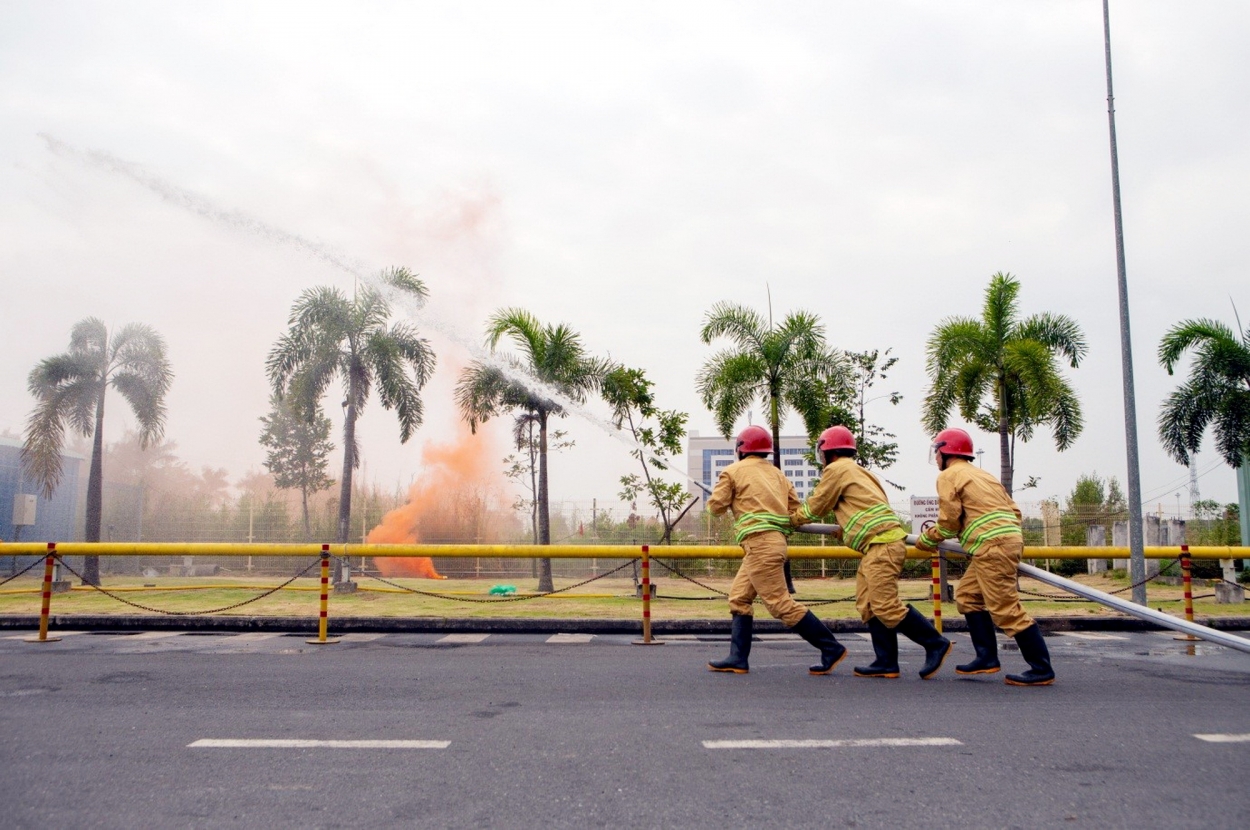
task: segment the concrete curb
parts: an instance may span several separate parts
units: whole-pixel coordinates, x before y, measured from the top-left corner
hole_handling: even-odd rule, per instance
[[[642,625],[638,619],[517,618],[340,617],[330,619],[330,633],[494,633],[549,634],[566,632],[638,635]],[[311,617],[243,616],[51,615],[50,630],[130,631],[317,632],[317,619]],[[1152,631],[1165,629],[1152,623],[1118,616],[1035,618],[1045,631]],[[728,617],[713,619],[653,621],[652,630],[658,637],[667,634],[704,634],[729,635]],[[1250,617],[1199,618],[1198,623],[1220,630],[1250,630]],[[38,615],[0,615],[0,630],[29,630],[38,628]],[[832,619],[825,622],[835,632],[867,632],[867,626],[855,619]],[[788,630],[780,621],[757,617],[755,631],[763,633],[780,633]],[[944,620],[944,631],[966,632],[963,618]]]

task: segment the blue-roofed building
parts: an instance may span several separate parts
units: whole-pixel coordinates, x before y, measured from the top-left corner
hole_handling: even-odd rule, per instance
[[[20,528],[20,541],[75,541],[81,539],[82,529],[78,516],[80,478],[85,468],[85,457],[69,451],[63,453],[63,474],[59,485],[50,498],[45,497],[38,486],[22,471],[20,460],[22,441],[0,436],[0,540],[14,542],[16,530],[13,523],[15,498],[22,493],[36,495],[36,524]]]

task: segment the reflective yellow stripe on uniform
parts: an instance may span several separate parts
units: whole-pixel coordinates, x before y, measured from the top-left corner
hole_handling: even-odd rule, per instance
[[[739,544],[748,536],[765,531],[778,531],[789,535],[793,530],[788,516],[763,512],[742,514],[735,522],[735,541]]]
[[[1022,535],[1022,530],[1015,514],[1007,511],[991,511],[978,518],[967,526],[960,535],[961,546],[970,554],[974,553],[987,542],[993,539],[1011,535]]]
[[[886,504],[877,504],[856,513],[849,517],[843,530],[843,537],[849,546],[862,553],[876,535],[900,525],[899,520]]]

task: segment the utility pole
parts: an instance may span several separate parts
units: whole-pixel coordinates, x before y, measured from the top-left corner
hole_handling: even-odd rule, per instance
[[[1132,592],[1132,602],[1146,606],[1145,570],[1139,458],[1128,299],[1115,123],[1109,19],[1109,0],[1103,0],[1104,36],[1111,165],[1119,306],[1127,462],[1130,564],[1130,583],[1135,585]]]

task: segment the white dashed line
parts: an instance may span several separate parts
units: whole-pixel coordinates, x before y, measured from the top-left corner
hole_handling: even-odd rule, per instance
[[[109,638],[111,640],[141,641],[155,640],[183,636],[184,632],[180,631],[147,631],[136,634],[117,635]]]
[[[1065,632],[1059,632],[1062,636],[1088,640],[1103,641],[1126,641],[1131,638],[1123,636],[1101,633],[1063,631]]]
[[[188,744],[188,748],[324,748],[347,749],[446,749],[451,741],[415,740],[319,740],[297,739],[201,739]]]
[[[1250,734],[1238,734],[1216,733],[1214,734],[1195,734],[1194,737],[1200,740],[1213,743],[1241,743],[1250,742]]]
[[[448,634],[435,642],[439,644],[473,644],[480,643],[486,640],[490,635],[489,633],[461,633],[459,634]]]
[[[229,637],[226,641],[230,643],[249,642],[257,642],[283,636],[281,632],[248,632]]]
[[[371,642],[387,635],[384,633],[348,633],[340,636],[340,639],[347,642]]]
[[[564,644],[588,643],[594,639],[595,635],[582,633],[558,633],[546,639],[546,643]]]
[[[793,749],[826,748],[881,747],[961,746],[961,741],[951,738],[933,737],[931,738],[894,738],[822,740],[818,739],[794,740],[717,740],[701,742],[705,749]]]

